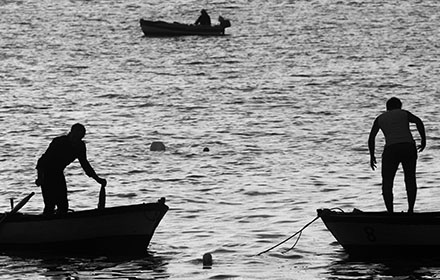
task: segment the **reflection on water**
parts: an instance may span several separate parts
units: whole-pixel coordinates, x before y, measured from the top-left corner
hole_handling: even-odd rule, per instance
[[[131,257],[127,256],[115,257],[95,257],[68,255],[70,256],[33,252],[16,252],[1,253],[0,258],[0,279],[39,279],[43,277],[49,279],[94,279],[98,275],[98,279],[117,279],[126,277],[128,275],[133,279],[151,279],[170,278],[166,268],[167,259],[153,253],[149,253],[142,257]]]
[[[341,253],[338,260],[333,262],[327,267],[327,271],[323,273],[323,277],[328,280],[361,279],[438,279],[440,276],[440,258],[426,258],[422,257],[418,258],[402,258],[398,256],[383,258],[379,256],[367,260],[360,258],[352,258],[342,252]]]

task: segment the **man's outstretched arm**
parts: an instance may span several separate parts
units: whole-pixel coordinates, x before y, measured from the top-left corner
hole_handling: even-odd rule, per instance
[[[376,119],[374,122],[369,135],[368,144],[370,156],[370,165],[373,171],[374,169],[375,171],[377,160],[376,162],[375,151],[375,138],[379,130],[378,120]]]
[[[105,187],[107,183],[107,182],[105,179],[101,178],[97,175],[95,171],[89,162],[86,155],[86,148],[84,144],[81,148],[80,153],[79,151],[78,159],[81,165],[81,166],[87,175],[92,178],[100,184]]]

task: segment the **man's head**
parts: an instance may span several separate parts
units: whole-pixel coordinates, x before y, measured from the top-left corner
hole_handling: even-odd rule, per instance
[[[387,101],[386,106],[387,110],[400,109],[402,108],[402,103],[399,98],[393,97]]]
[[[75,123],[71,128],[71,129],[69,133],[69,137],[70,136],[72,140],[76,141],[80,141],[84,137],[86,133],[86,129],[85,128],[82,124],[78,123]]]

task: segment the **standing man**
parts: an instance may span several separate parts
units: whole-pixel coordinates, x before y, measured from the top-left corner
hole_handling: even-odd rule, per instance
[[[426,145],[426,138],[424,125],[420,118],[405,110],[402,110],[402,103],[397,97],[391,97],[386,104],[387,111],[378,116],[373,123],[369,137],[368,142],[370,157],[370,165],[373,170],[376,168],[375,147],[375,138],[380,128],[385,136],[385,145],[382,157],[382,192],[387,211],[393,213],[393,183],[396,172],[400,163],[402,163],[404,174],[408,203],[408,212],[413,213],[417,190],[416,177],[416,171],[417,149],[422,152]],[[421,138],[421,143],[417,148],[410,130],[410,123],[415,123]]]
[[[41,186],[45,206],[43,214],[54,214],[56,205],[58,214],[62,214],[67,213],[68,209],[67,188],[66,181],[63,173],[65,168],[76,159],[78,159],[83,169],[88,176],[94,178],[103,188],[107,184],[106,180],[101,178],[97,175],[87,159],[86,152],[86,145],[82,140],[86,133],[85,127],[81,124],[77,123],[72,126],[70,132],[66,135],[54,138],[45,153],[39,158],[37,165],[38,176],[36,182],[37,186]]]

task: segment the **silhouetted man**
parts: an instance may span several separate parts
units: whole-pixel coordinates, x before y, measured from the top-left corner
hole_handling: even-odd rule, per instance
[[[106,180],[101,178],[97,175],[87,159],[86,152],[86,145],[82,140],[86,133],[85,127],[81,124],[77,123],[72,126],[70,132],[66,135],[54,138],[45,153],[39,159],[37,164],[38,176],[35,184],[41,187],[45,206],[44,210],[44,214],[54,214],[56,205],[58,214],[67,213],[68,209],[67,188],[66,181],[64,175],[64,169],[77,158],[83,169],[88,176],[96,180],[101,186],[105,187],[107,183]]]
[[[417,192],[416,175],[417,148],[421,153],[426,145],[426,138],[424,125],[420,118],[405,110],[401,109],[402,105],[401,101],[395,97],[391,97],[386,104],[387,111],[378,116],[375,120],[371,129],[368,141],[370,156],[370,165],[373,170],[376,168],[375,147],[375,138],[380,128],[385,136],[385,145],[382,157],[382,192],[387,211],[393,213],[393,184],[395,175],[399,165],[401,162],[403,167],[408,203],[408,212],[413,213]],[[410,130],[410,123],[415,123],[421,138],[421,144],[416,148],[416,145]]]
[[[210,17],[206,11],[207,10],[202,9],[201,12],[201,14],[197,20],[196,19],[195,25],[205,25],[209,26],[211,25],[211,21]]]

